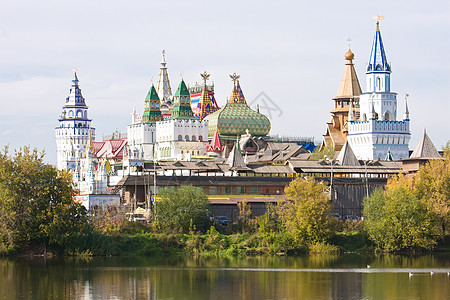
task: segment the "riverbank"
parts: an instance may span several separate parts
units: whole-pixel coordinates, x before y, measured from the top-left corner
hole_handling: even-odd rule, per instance
[[[79,235],[64,249],[48,249],[44,254],[44,249],[38,244],[26,251],[16,254],[28,256],[59,256],[63,255],[68,256],[187,256],[255,256],[263,255],[288,256],[312,253],[354,253],[369,254],[378,252],[362,231],[340,232],[333,235],[327,243],[320,243],[305,245],[297,245],[289,234],[278,232],[265,233],[255,232],[225,233],[217,231],[213,226],[206,234],[196,233],[185,234],[173,233],[154,233],[149,226],[138,224],[131,224],[131,226],[122,232],[106,233],[95,231],[88,235]],[[438,244],[433,250],[413,249],[399,254],[412,254],[442,252],[450,253],[450,236]],[[222,232],[227,228],[220,227]]]

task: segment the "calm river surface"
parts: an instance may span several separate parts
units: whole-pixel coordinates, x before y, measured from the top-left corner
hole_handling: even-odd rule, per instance
[[[298,257],[198,258],[151,258],[147,257],[74,259],[63,258],[53,259],[34,258],[30,259],[0,259],[0,299],[224,299],[228,300],[237,299],[450,299],[450,254],[413,257],[386,255],[374,256],[348,255],[309,255]]]

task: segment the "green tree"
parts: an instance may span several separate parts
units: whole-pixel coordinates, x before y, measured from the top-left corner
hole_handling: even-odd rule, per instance
[[[388,251],[395,251],[419,248],[431,249],[436,244],[437,236],[436,215],[428,209],[426,201],[421,200],[416,193],[411,179],[400,176],[389,180],[385,191],[381,189],[374,191],[370,197],[364,200],[364,214],[366,218],[364,225],[370,239],[381,249]]]
[[[197,229],[205,231],[208,227],[210,222],[210,205],[206,195],[203,189],[191,186],[182,186],[177,189],[168,188],[162,189],[158,195],[160,199],[156,203],[156,214],[157,220],[162,227],[168,229],[187,233],[190,227],[195,226]]]
[[[331,236],[333,232],[333,223],[330,217],[332,209],[331,203],[324,193],[324,184],[316,182],[312,179],[297,178],[290,183],[285,189],[286,198],[278,204],[277,210],[277,214],[282,225],[288,233],[292,235],[295,241],[299,245],[308,245],[326,242]]]
[[[15,152],[14,156],[10,156],[7,146],[0,155],[0,242],[9,250],[24,250],[33,243],[40,243],[46,249],[48,245],[60,248],[65,247],[72,237],[81,233],[87,227],[86,210],[81,205],[73,201],[74,194],[71,174],[65,171],[60,172],[53,166],[43,162],[44,153],[38,153],[37,149],[31,150],[27,146]]]
[[[325,159],[325,157],[333,158],[335,154],[335,150],[333,146],[329,145],[326,146],[322,148],[319,147],[319,146],[315,148],[313,152],[309,158],[309,160],[316,160]]]
[[[450,223],[450,143],[449,141],[444,149],[444,159],[432,159],[425,165],[420,168],[414,179],[415,186],[418,198],[426,202],[429,210],[435,213],[439,220],[442,236],[445,236],[446,232]]]

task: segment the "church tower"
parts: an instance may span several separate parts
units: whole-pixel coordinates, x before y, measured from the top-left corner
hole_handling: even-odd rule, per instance
[[[132,124],[128,125],[127,132],[128,143],[127,150],[128,163],[131,161],[141,161],[153,159],[153,154],[156,135],[156,122],[161,121],[162,119],[162,115],[160,110],[161,104],[156,89],[152,83],[145,99],[144,106],[144,112],[141,119],[137,119],[135,111],[133,111]]]
[[[162,121],[156,123],[156,143],[155,147],[157,160],[191,160],[192,156],[206,155],[206,147],[208,144],[208,122],[195,118],[191,106],[191,102],[190,93],[183,79],[182,79],[173,98],[173,108],[171,117]]]
[[[359,115],[359,98],[362,91],[359,82],[353,63],[354,55],[349,46],[349,50],[344,55],[346,62],[343,76],[342,77],[338,92],[336,97],[332,99],[335,103],[335,107],[330,113],[332,114],[332,118],[331,122],[327,123],[327,129],[322,142],[321,149],[327,146],[332,147],[337,151],[341,150],[347,139],[348,128],[347,127],[347,123],[350,119],[354,120]]]
[[[369,60],[366,71],[366,91],[360,95],[360,117],[359,121],[349,121],[347,138],[358,159],[364,160],[383,159],[390,153],[394,160],[404,159],[409,157],[409,142],[410,138],[409,123],[409,114],[407,107],[404,115],[405,119],[397,122],[397,93],[391,91],[391,87],[390,76],[392,71],[390,62],[388,62],[380,32],[379,22],[376,22],[376,29]]]
[[[162,52],[162,58],[159,76],[158,77],[156,89],[158,95],[161,102],[161,110],[163,119],[170,117],[171,112],[173,104],[172,99],[173,98],[167,69],[167,65],[165,57],[165,49]]]
[[[69,94],[62,109],[62,113],[59,119],[59,126],[55,128],[55,133],[57,148],[57,167],[59,170],[70,169],[74,171],[80,167],[78,166],[80,159],[85,153],[89,138],[95,139],[95,128],[91,128],[91,119],[88,118],[88,108],[82,95],[77,74],[75,71]]]

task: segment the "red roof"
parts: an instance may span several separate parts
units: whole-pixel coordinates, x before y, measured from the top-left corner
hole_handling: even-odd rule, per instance
[[[94,146],[96,153],[95,157],[99,158],[103,158],[105,157],[112,158],[123,159],[123,155],[125,147],[127,144],[127,139],[125,138],[118,138],[120,139],[105,140],[107,141],[98,142],[94,142]]]
[[[221,141],[221,140],[217,131],[216,130],[210,144],[207,146],[206,150],[210,152],[219,152],[223,151],[224,147],[224,146]]]

